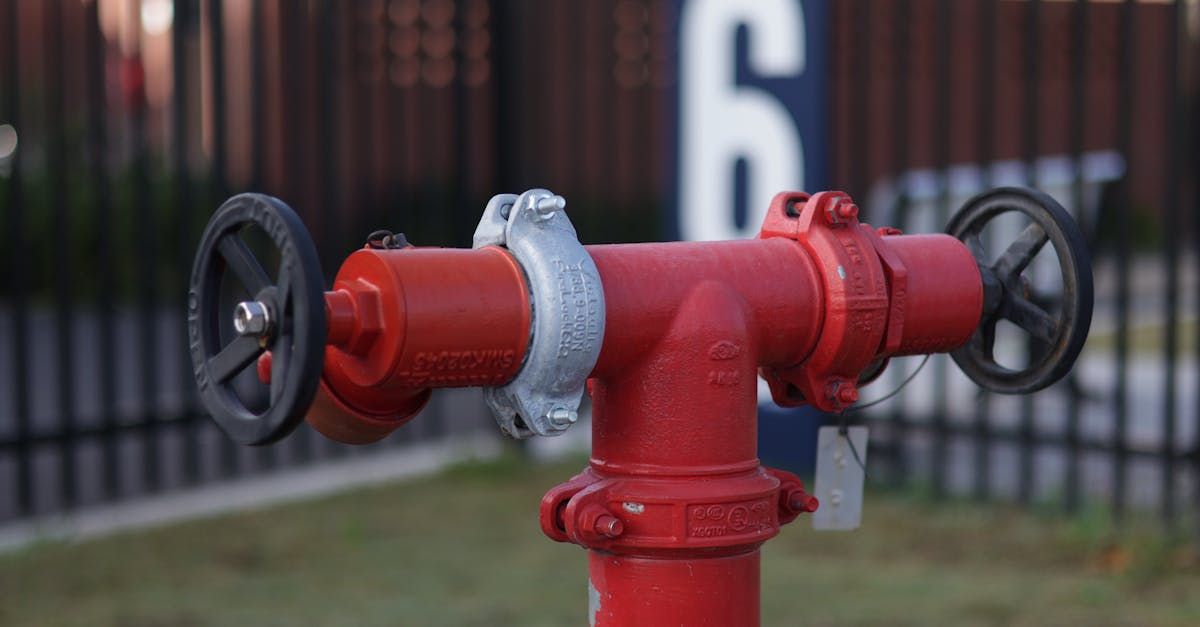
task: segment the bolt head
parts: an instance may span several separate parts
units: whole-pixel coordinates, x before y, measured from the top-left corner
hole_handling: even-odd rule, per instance
[[[839,197],[841,198],[832,199],[825,206],[823,212],[827,223],[832,226],[841,226],[852,219],[857,217],[859,213],[859,209],[855,203],[847,197]]]
[[[597,518],[594,528],[597,532],[610,538],[616,538],[623,534],[624,528],[621,520],[611,515],[603,515]]]
[[[859,397],[857,390],[850,388],[843,388],[839,393],[839,399],[845,404],[851,404],[857,401]]]
[[[845,406],[851,405],[859,400],[859,393],[854,385],[845,382],[838,386],[837,397],[838,402]]]
[[[819,503],[817,498],[802,491],[798,490],[792,494],[788,504],[794,512],[804,512],[809,513],[814,512],[819,508]]]

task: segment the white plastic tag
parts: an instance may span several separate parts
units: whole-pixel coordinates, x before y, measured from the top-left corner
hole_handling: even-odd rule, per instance
[[[864,426],[849,427],[844,437],[836,426],[826,426],[819,429],[818,436],[814,495],[819,499],[819,507],[812,515],[812,525],[815,530],[850,530],[858,528],[861,524],[868,434],[868,428]],[[855,450],[858,456],[856,461]]]

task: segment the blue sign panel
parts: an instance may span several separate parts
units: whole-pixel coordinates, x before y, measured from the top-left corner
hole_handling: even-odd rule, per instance
[[[678,0],[678,80],[676,84],[673,169],[675,212],[668,224],[669,235],[679,240],[718,240],[754,237],[773,195],[782,190],[819,191],[827,181],[829,6],[828,0]]]
[[[666,222],[668,239],[715,240],[750,238],[757,234],[771,198],[781,190],[821,191],[828,183],[830,2],[826,0],[678,0],[678,79],[673,99],[672,160],[674,209]],[[760,389],[759,455],[763,463],[805,474],[813,472],[817,428],[826,420],[815,408],[778,409]]]

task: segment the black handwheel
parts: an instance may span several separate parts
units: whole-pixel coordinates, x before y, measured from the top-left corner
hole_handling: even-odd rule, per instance
[[[239,443],[254,445],[269,444],[287,435],[300,423],[311,404],[320,381],[327,332],[322,271],[315,247],[298,215],[282,201],[263,194],[241,194],[228,199],[211,218],[201,239],[191,274],[188,304],[189,343],[194,373],[203,405],[226,433]],[[269,350],[272,356],[268,406],[263,411],[252,410],[234,388],[234,378]],[[279,254],[279,272],[274,282],[239,234],[253,226],[265,233]],[[227,268],[249,297],[227,311],[221,311],[221,282]],[[234,338],[223,346],[220,333],[223,316],[233,320]]]
[[[950,220],[946,232],[964,242],[978,263],[984,286],[984,306],[979,326],[967,345],[950,354],[966,375],[984,388],[1005,394],[1027,394],[1043,389],[1067,375],[1081,351],[1089,330],[1093,308],[1093,282],[1091,265],[1084,238],[1073,218],[1057,201],[1042,192],[1019,188],[999,188],[981,194],[968,201]],[[1051,243],[1058,259],[1062,280],[1061,306],[1056,316],[1048,312],[1042,300],[1034,298],[1028,282],[1022,275],[1031,262],[1047,242]],[[1001,320],[1008,320],[1030,335],[1039,350],[1031,350],[1030,363],[1022,369],[1014,370],[999,364],[994,357],[996,325]],[[1009,212],[1019,212],[1031,221],[993,263],[987,255],[981,236],[984,227],[996,217]]]

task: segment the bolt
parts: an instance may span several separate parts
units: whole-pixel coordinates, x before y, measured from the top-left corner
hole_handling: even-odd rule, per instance
[[[547,412],[547,417],[551,424],[560,430],[567,428],[578,420],[578,413],[575,411],[563,406],[558,406]]]
[[[596,520],[594,527],[595,531],[610,538],[615,538],[621,535],[624,530],[622,521],[614,516],[608,515],[601,515]]]
[[[246,301],[238,304],[235,309],[234,316],[234,327],[237,333],[242,336],[263,336],[269,328],[269,311],[263,303],[256,301]]]
[[[847,197],[842,197],[832,201],[832,206],[827,205],[824,213],[829,224],[836,225],[846,222],[858,216],[859,210],[857,206]]]
[[[800,490],[796,490],[791,495],[789,501],[789,505],[792,510],[796,512],[806,512],[810,513],[816,511],[819,506],[819,502],[817,498]]]
[[[562,196],[556,195],[551,196],[545,196],[538,199],[534,202],[532,207],[539,220],[547,220],[553,217],[556,211],[564,210],[566,202]]]
[[[845,382],[838,386],[837,395],[838,402],[845,406],[853,405],[859,398],[859,394],[856,388],[852,383]]]
[[[853,382],[839,379],[831,382],[826,388],[827,397],[838,409],[842,409],[851,405],[859,399],[859,394]]]

